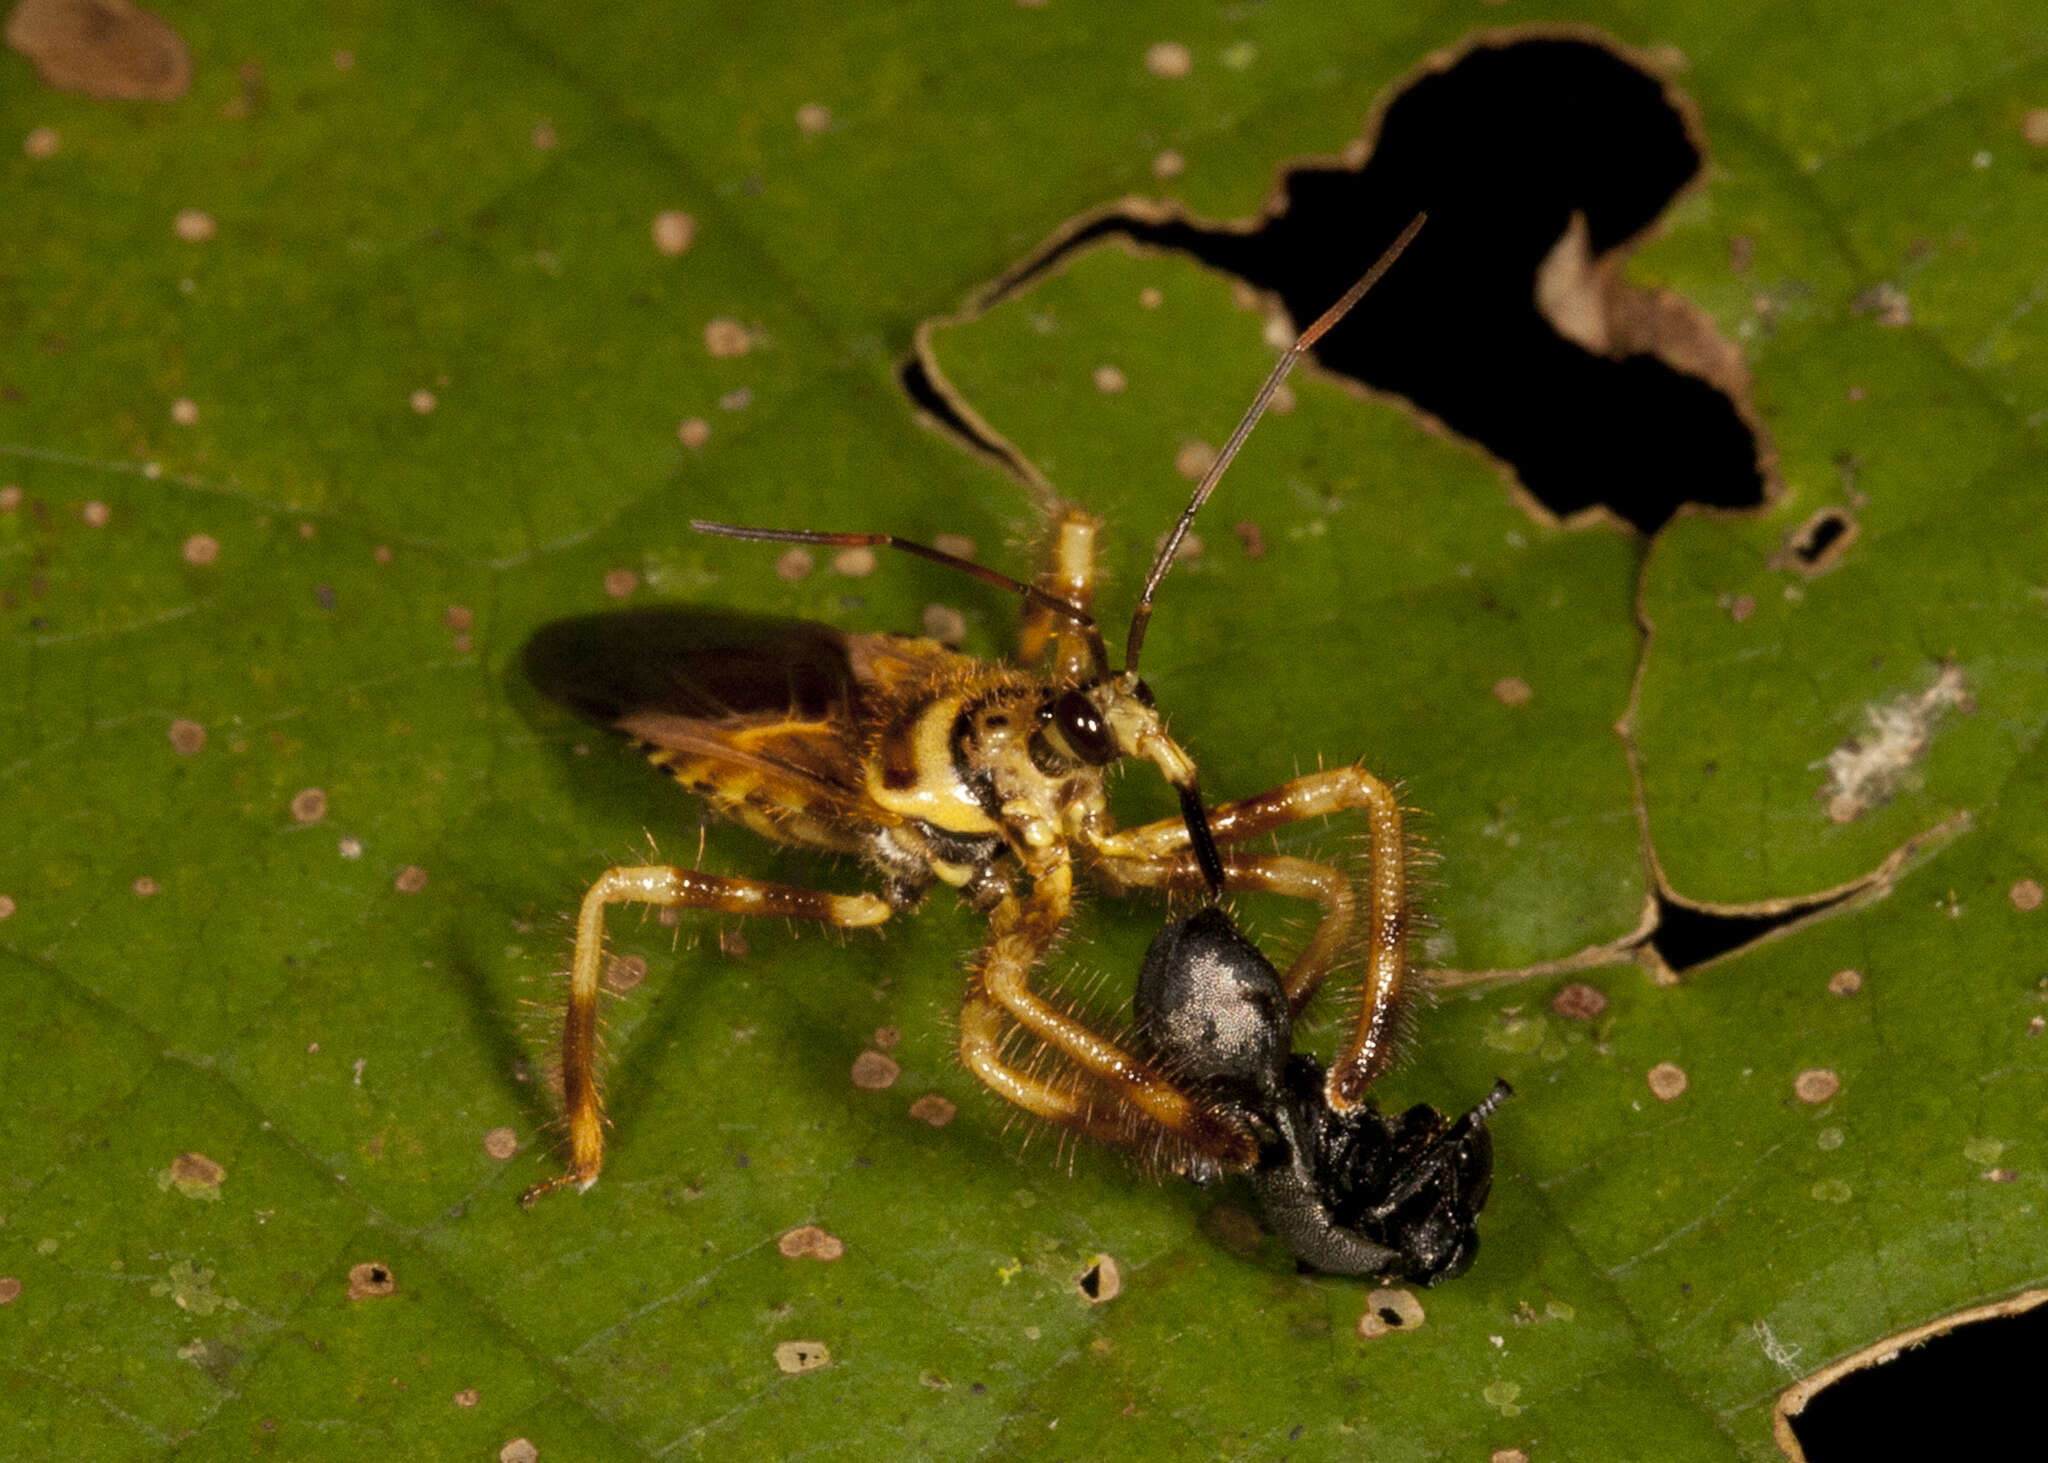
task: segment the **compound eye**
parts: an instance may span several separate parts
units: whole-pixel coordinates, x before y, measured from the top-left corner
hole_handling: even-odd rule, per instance
[[[1098,767],[1116,760],[1117,752],[1107,726],[1095,705],[1079,691],[1069,690],[1060,695],[1052,706],[1052,718],[1061,737],[1076,756]]]

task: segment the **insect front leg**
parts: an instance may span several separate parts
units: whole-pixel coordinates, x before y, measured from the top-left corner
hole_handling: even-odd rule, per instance
[[[994,1092],[1026,1110],[1115,1145],[1133,1148],[1146,1137],[1145,1121],[1181,1139],[1191,1150],[1228,1168],[1244,1167],[1256,1157],[1257,1142],[1243,1124],[1185,1091],[1112,1040],[1054,1007],[1030,987],[1030,977],[1071,910],[1071,866],[1063,863],[1036,880],[1028,896],[1006,893],[991,915],[992,934],[978,961],[962,1011],[960,1052],[965,1065]],[[1033,1038],[1061,1054],[1083,1077],[1080,1090],[1047,1082],[1005,1060],[1002,1050],[1007,1022],[1013,1022]]]
[[[571,1186],[584,1191],[597,1181],[604,1152],[602,1106],[595,1079],[595,1020],[602,971],[605,912],[612,905],[635,903],[747,916],[768,916],[811,920],[841,928],[864,928],[882,924],[892,912],[886,900],[871,894],[843,895],[657,865],[609,868],[589,889],[580,905],[562,1037],[561,1070],[570,1146],[570,1172],[537,1183],[521,1196],[526,1207],[552,1191]]]
[[[1084,612],[1091,608],[1095,581],[1094,545],[1101,521],[1080,509],[1068,504],[1053,519],[1045,564],[1035,581],[1038,586]],[[1074,681],[1090,679],[1102,669],[1100,636],[1092,637],[1072,620],[1037,602],[1026,603],[1019,642],[1019,664],[1034,666],[1051,650],[1049,670],[1057,678]]]
[[[1219,846],[1239,843],[1305,820],[1353,810],[1365,815],[1372,865],[1364,882],[1366,959],[1357,1018],[1328,1075],[1326,1094],[1331,1107],[1340,1111],[1353,1108],[1392,1062],[1397,1013],[1408,984],[1406,852],[1399,801],[1387,784],[1363,767],[1351,766],[1300,777],[1253,797],[1223,804],[1209,811],[1210,828]],[[1322,906],[1322,920],[1283,981],[1298,1015],[1352,939],[1359,915],[1353,881],[1336,867],[1284,856],[1232,852],[1223,859],[1226,887],[1306,898]],[[1194,888],[1202,884],[1184,821],[1172,818],[1102,837],[1093,847],[1107,875],[1119,883],[1149,887]]]

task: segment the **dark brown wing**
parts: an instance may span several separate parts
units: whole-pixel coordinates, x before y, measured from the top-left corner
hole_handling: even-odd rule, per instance
[[[543,626],[528,643],[522,656],[527,676],[542,694],[581,715],[634,736],[677,778],[736,815],[752,810],[787,821],[800,805],[814,815],[801,821],[889,822],[867,797],[860,758],[874,701],[906,694],[959,659],[933,642],[878,635],[845,635],[821,624],[696,607],[666,607],[577,617]],[[808,832],[793,841],[817,843]]]

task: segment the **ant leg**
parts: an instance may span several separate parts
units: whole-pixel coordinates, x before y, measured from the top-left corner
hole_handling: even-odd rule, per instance
[[[588,889],[579,911],[561,1051],[563,1093],[569,1129],[570,1171],[532,1186],[520,1198],[526,1207],[559,1188],[588,1189],[598,1178],[604,1158],[602,1106],[595,1080],[595,1018],[602,968],[605,911],[612,905],[634,903],[752,916],[773,916],[812,920],[843,929],[879,926],[892,912],[887,902],[874,894],[839,895],[664,866],[610,868]]]
[[[1073,505],[1064,505],[1053,519],[1047,561],[1035,580],[1036,587],[1086,612],[1091,606],[1095,579],[1094,547],[1101,521]],[[1039,663],[1050,651],[1049,672],[1057,678],[1077,681],[1090,679],[1103,671],[1099,637],[1093,639],[1074,620],[1036,602],[1026,602],[1020,635],[1018,663],[1029,666]]]
[[[961,1057],[972,1072],[997,1094],[1031,1112],[1124,1147],[1136,1146],[1132,1126],[1077,1092],[1052,1085],[1007,1063],[1000,1052],[1004,1014],[1038,1041],[1062,1054],[1082,1075],[1197,1152],[1231,1168],[1247,1167],[1256,1157],[1256,1142],[1240,1123],[1196,1101],[1111,1040],[1052,1006],[1029,987],[1029,975],[1050,946],[1071,910],[1071,865],[1062,863],[1036,878],[1028,896],[1007,893],[991,914],[992,934],[980,957],[962,1013]]]
[[[1353,1108],[1392,1061],[1397,1014],[1408,979],[1406,853],[1399,802],[1389,786],[1363,767],[1351,766],[1296,778],[1262,794],[1220,805],[1210,812],[1210,827],[1219,845],[1240,842],[1305,820],[1356,809],[1366,816],[1371,853],[1365,924],[1366,958],[1358,1016],[1327,1077],[1326,1098],[1338,1112]],[[1350,941],[1357,914],[1350,880],[1336,868],[1278,856],[1235,854],[1224,860],[1227,886],[1265,890],[1314,900],[1324,908],[1321,923],[1284,981],[1297,1012]],[[1093,848],[1113,880],[1143,886],[1194,887],[1201,882],[1183,820],[1167,819],[1100,838]]]

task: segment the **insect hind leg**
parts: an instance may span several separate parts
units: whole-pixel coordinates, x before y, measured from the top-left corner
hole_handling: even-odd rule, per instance
[[[873,894],[842,895],[739,878],[725,877],[664,865],[614,867],[604,872],[586,893],[579,910],[562,1038],[561,1069],[569,1138],[570,1170],[532,1186],[520,1198],[527,1208],[551,1192],[570,1187],[587,1191],[599,1178],[604,1154],[602,1105],[595,1080],[596,1007],[602,972],[605,914],[612,905],[641,904],[733,914],[810,920],[840,928],[865,928],[882,924],[892,912],[887,901]]]

